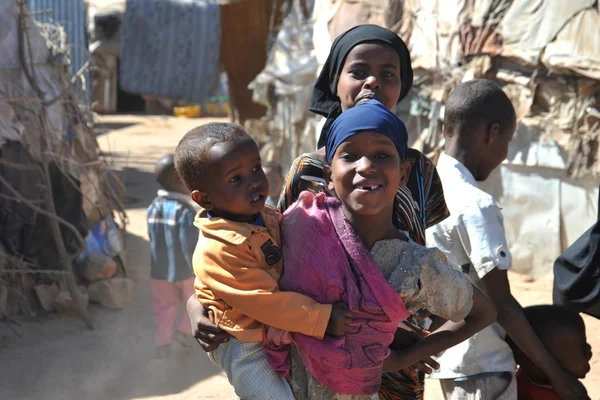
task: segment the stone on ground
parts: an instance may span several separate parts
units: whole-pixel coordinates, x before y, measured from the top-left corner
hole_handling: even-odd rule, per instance
[[[78,268],[81,274],[88,282],[93,282],[111,278],[117,273],[117,264],[112,258],[102,255],[90,254],[83,262],[78,265]]]
[[[100,303],[104,307],[112,309],[122,309],[126,307],[132,302],[133,290],[134,285],[133,281],[127,278],[116,277],[109,279],[95,282],[88,286],[89,295],[92,302]]]
[[[53,306],[55,310],[59,313],[69,315],[77,316],[78,314],[72,299],[68,291],[65,290],[58,293],[53,302]],[[87,290],[82,286],[78,286],[81,293],[83,302],[84,308],[87,308],[89,301],[89,296]]]
[[[41,305],[44,310],[49,312],[54,310],[53,302],[57,296],[60,292],[60,289],[56,282],[49,284],[39,284],[34,286],[34,289],[37,295]]]

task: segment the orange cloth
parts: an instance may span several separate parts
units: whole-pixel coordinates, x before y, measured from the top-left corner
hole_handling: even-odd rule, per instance
[[[239,223],[220,218],[208,218],[199,213],[196,217],[195,224],[200,230],[199,240],[193,258],[194,271],[196,275],[195,286],[196,294],[203,306],[213,311],[216,325],[243,342],[260,342],[263,337],[262,324],[293,332],[297,332],[323,339],[331,313],[332,306],[319,304],[310,298],[299,293],[279,291],[278,283],[283,271],[283,264],[279,224],[280,213],[266,206],[261,213],[264,227],[247,223]]]
[[[560,398],[553,390],[550,386],[539,385],[531,381],[523,369],[519,368],[517,374],[518,400],[560,400]]]

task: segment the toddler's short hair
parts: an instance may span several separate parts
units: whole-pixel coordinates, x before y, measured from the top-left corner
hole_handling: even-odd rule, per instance
[[[544,342],[548,338],[566,331],[576,330],[579,332],[585,332],[585,325],[583,320],[579,313],[562,306],[556,305],[538,305],[524,308],[524,314],[538,337]]]
[[[451,93],[445,105],[444,120],[444,130],[448,136],[460,135],[478,128],[483,125],[488,126],[494,123],[499,123],[502,134],[507,127],[513,126],[516,121],[516,113],[510,100],[499,85],[489,80],[474,79],[460,84]]]
[[[175,167],[183,182],[190,192],[200,189],[203,185],[203,181],[207,168],[210,166],[207,157],[211,147],[219,143],[231,141],[239,141],[251,138],[240,125],[229,123],[209,123],[192,129],[182,138],[177,147],[175,153]]]

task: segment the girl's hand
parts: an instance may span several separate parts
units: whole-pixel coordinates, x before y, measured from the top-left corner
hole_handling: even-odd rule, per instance
[[[417,371],[421,371],[427,374],[430,373],[439,368],[439,364],[429,357],[427,357],[423,360],[412,364],[410,360],[414,357],[408,351],[396,351],[392,350],[389,357],[384,361],[383,372],[394,372],[401,371],[415,379],[417,378]]]
[[[276,346],[281,346],[288,345],[292,343],[292,339],[290,331],[285,331],[274,327],[266,326],[266,332],[267,340],[272,343]]]
[[[188,300],[186,308],[191,322],[193,336],[205,352],[209,352],[214,350],[221,344],[227,342],[231,336],[226,332],[217,327],[212,321],[213,317],[211,312],[203,307],[193,294]]]
[[[435,361],[431,358],[427,358],[426,360],[421,361],[406,368],[401,369],[401,371],[416,381],[418,378],[418,371],[428,374],[432,373],[435,370],[439,369],[440,365]]]
[[[390,348],[400,353],[404,350],[428,335],[429,332],[413,324],[408,321],[404,321],[396,331],[394,340]],[[418,378],[418,371],[428,374],[439,368],[439,364],[430,357],[426,357],[426,358],[418,362],[408,366],[397,368],[397,365],[390,365],[390,367],[395,373],[398,369],[414,379]]]
[[[394,339],[390,347],[395,350],[404,350],[428,335],[429,332],[413,324],[406,320],[401,323],[397,329],[395,334]]]

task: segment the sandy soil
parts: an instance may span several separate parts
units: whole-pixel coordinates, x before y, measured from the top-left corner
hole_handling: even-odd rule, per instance
[[[145,219],[145,210],[158,189],[152,175],[154,163],[159,157],[173,150],[182,135],[190,128],[208,121],[160,117],[108,116],[101,119],[103,125],[99,127],[99,141],[103,150],[111,160],[114,169],[125,182],[127,189],[126,204],[130,222],[125,240],[126,260],[131,276],[136,282],[133,304],[123,311],[111,311],[92,305],[90,309],[95,320],[96,330],[86,330],[82,322],[77,319],[51,314],[41,314],[33,318],[16,318],[13,324],[0,323],[0,399],[116,399],[207,399],[230,400],[233,392],[224,376],[209,361],[199,347],[190,353],[178,348],[170,359],[156,361],[152,344],[153,327],[149,279],[149,251]],[[551,298],[551,279],[529,282],[524,277],[512,274],[511,281],[515,295],[523,305],[550,303]],[[600,400],[600,363],[597,359],[592,361],[592,370],[584,382],[593,400]],[[588,340],[595,349],[600,345],[600,321],[586,317]],[[438,384],[434,381],[427,381],[426,400],[439,399]]]

